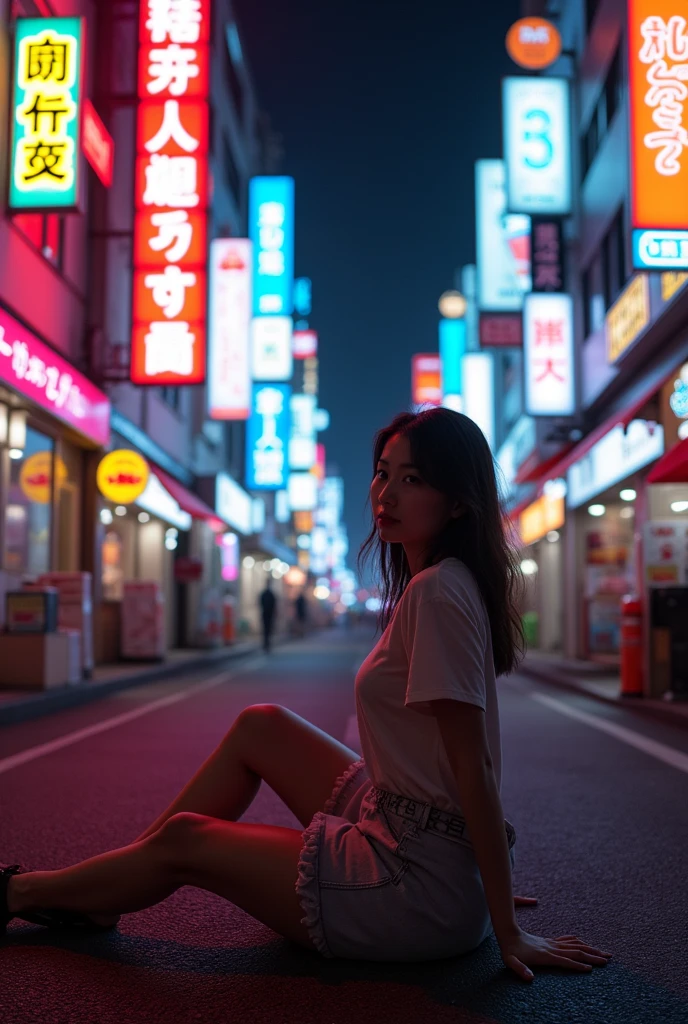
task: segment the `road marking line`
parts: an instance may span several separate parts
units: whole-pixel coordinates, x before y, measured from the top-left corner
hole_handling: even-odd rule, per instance
[[[208,690],[233,677],[237,673],[223,672],[201,683],[137,708],[68,734],[45,743],[0,760],[0,774],[103,732],[127,723],[154,711],[162,709],[196,694]]]
[[[569,716],[608,734],[665,763],[683,772],[688,774],[688,755],[666,745],[651,739],[623,726],[613,723],[572,707],[561,701],[543,694],[534,693],[530,695],[533,700],[545,705],[558,712]]]

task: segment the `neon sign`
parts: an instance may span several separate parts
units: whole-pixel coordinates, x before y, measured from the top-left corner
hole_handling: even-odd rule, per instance
[[[685,16],[685,6],[678,0],[629,0],[628,11],[631,189],[631,220],[633,231],[633,261],[636,268],[675,270],[688,267],[688,250],[686,230],[688,226],[688,131],[685,125],[688,97],[688,23]]]
[[[253,292],[253,311],[256,316],[277,314],[291,315],[293,307],[294,217],[294,181],[290,177],[260,176],[251,179],[249,191],[249,235],[253,243],[254,259]]]
[[[7,383],[14,389],[77,431],[99,447],[108,443],[110,431],[110,400],[75,368],[0,308],[0,381]]]
[[[524,311],[525,405],[527,414],[533,416],[571,416],[575,411],[573,321],[573,302],[570,295],[561,293],[531,293],[525,298]]]
[[[246,484],[249,489],[277,490],[285,486],[287,479],[288,462],[287,458],[290,429],[290,405],[291,387],[283,384],[265,384],[253,386],[252,408],[246,431],[247,454],[246,461]]]
[[[206,305],[206,247],[208,187],[208,118],[210,0],[142,0],[140,7],[139,40],[139,94],[136,148],[133,311],[131,378],[134,383],[175,385],[203,383],[206,373],[205,309]]]
[[[80,187],[80,149],[79,145],[82,93],[82,48],[83,22],[80,17],[65,18],[19,18],[16,23],[14,96],[13,103],[9,205],[15,210],[74,209],[78,204]]]
[[[251,395],[249,358],[250,354],[251,291],[251,244],[249,240],[229,238],[211,240],[210,247],[208,385],[208,410],[212,419],[248,419]]]
[[[508,201],[508,208],[513,213],[537,214],[542,213],[563,215],[570,213],[572,188],[568,81],[560,78],[544,77],[511,77],[503,80],[503,125]]]

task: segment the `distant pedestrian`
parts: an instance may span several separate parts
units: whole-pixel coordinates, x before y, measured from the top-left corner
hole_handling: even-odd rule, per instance
[[[523,641],[518,609],[519,565],[500,505],[493,456],[484,435],[471,419],[445,407],[403,414],[376,435],[370,498],[375,523],[363,550],[380,558],[383,636],[357,672],[354,690],[362,756],[282,705],[260,702],[241,711],[221,742],[169,806],[132,844],[60,870],[27,871],[15,864],[0,870],[0,934],[13,915],[43,924],[114,925],[120,915],[156,905],[186,884],[217,894],[286,937],[325,957],[374,961],[418,961],[460,956],[476,949],[493,933],[505,965],[524,981],[533,981],[532,966],[584,971],[606,964],[609,956],[571,933],[545,939],[518,926],[514,908],[538,902],[512,893],[515,829],[503,816],[497,676],[516,670]],[[294,829],[242,820],[264,780],[301,823]],[[276,606],[269,582],[261,598],[267,644]],[[564,836],[559,857],[562,879],[572,858]],[[326,686],[314,698],[320,712],[331,700]],[[341,655],[333,654],[332,673],[341,672]],[[510,781],[509,792],[515,793],[521,782]]]
[[[272,590],[272,579],[268,575],[265,588],[262,592],[259,599],[261,611],[262,626],[263,634],[263,648],[265,652],[269,652],[271,648],[271,639],[274,626],[276,611],[276,598]]]
[[[296,628],[297,634],[303,638],[306,634],[307,612],[307,601],[302,591],[294,601],[294,605]]]

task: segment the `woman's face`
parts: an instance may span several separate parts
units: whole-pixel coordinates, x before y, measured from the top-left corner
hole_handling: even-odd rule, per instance
[[[370,489],[371,505],[381,540],[390,543],[397,543],[420,550],[426,547],[441,531],[457,512],[451,499],[440,491],[432,487],[421,478],[419,470],[413,463],[409,441],[405,436],[396,434],[388,440],[381,454]]]

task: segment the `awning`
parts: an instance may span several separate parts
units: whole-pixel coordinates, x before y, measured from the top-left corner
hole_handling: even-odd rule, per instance
[[[635,419],[638,412],[653,398],[661,384],[654,383],[651,387],[641,392],[625,409],[612,415],[587,435],[558,461],[554,465],[546,475],[540,475],[538,489],[541,493],[546,480],[564,477],[572,465],[581,459],[604,437],[619,424],[626,428],[631,421]]]
[[[571,450],[572,445],[567,445],[563,453],[560,451],[547,459],[540,461],[537,450],[529,455],[521,465],[516,474],[514,480],[515,484],[521,484],[534,482],[543,477],[547,476],[552,467],[557,466],[562,459]]]
[[[191,492],[182,484],[157,466],[154,466],[154,472],[162,484],[183,510],[196,519],[205,520],[215,532],[225,532],[228,528],[227,524],[207,505],[197,496]]]
[[[665,453],[654,466],[648,475],[647,482],[652,484],[661,483],[688,483],[688,439],[685,439]]]

